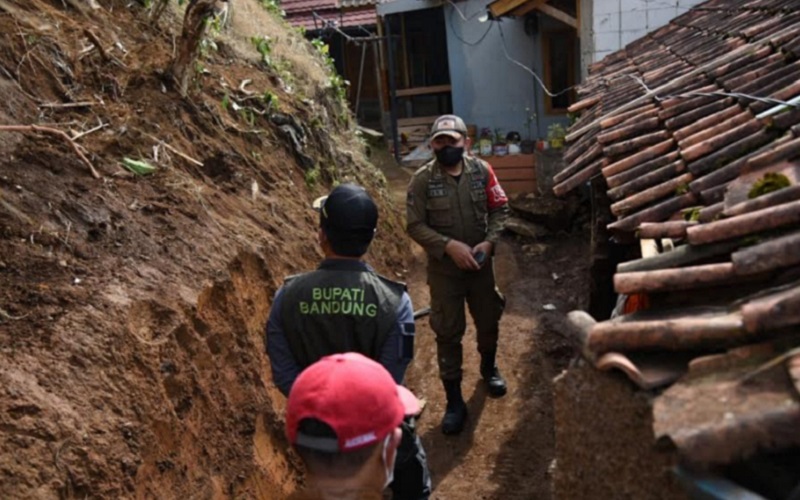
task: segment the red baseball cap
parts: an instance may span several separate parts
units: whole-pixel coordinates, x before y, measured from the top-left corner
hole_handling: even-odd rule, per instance
[[[396,384],[389,372],[380,364],[358,353],[345,353],[324,357],[304,370],[296,380],[289,394],[286,412],[286,432],[291,443],[330,453],[352,451],[380,441],[401,424],[404,416],[417,414],[420,410],[419,401],[407,388]],[[307,418],[314,418],[330,426],[336,434],[337,438],[328,438],[306,435],[298,431],[300,422]]]

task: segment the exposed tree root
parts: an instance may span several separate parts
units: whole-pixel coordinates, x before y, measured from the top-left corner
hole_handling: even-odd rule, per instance
[[[52,135],[60,137],[69,143],[78,156],[89,169],[93,177],[97,179],[101,178],[101,177],[90,161],[80,150],[77,144],[63,131],[53,128],[34,125],[0,125],[0,131],[23,132],[38,132]]]

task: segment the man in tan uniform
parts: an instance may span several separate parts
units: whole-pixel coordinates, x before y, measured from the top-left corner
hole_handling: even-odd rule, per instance
[[[506,384],[496,366],[498,325],[504,306],[504,298],[496,288],[493,270],[493,252],[509,210],[507,198],[490,165],[476,158],[464,156],[465,147],[469,147],[466,127],[462,119],[453,115],[443,115],[433,123],[430,143],[436,158],[418,170],[410,181],[407,200],[407,230],[410,236],[425,249],[428,255],[428,280],[431,298],[431,325],[436,335],[439,369],[447,397],[447,407],[442,423],[442,431],[446,434],[458,434],[463,428],[468,411],[461,393],[462,365],[462,340],[466,327],[464,306],[465,300],[476,326],[478,349],[481,355],[480,371],[491,396],[500,397],[506,393]]]

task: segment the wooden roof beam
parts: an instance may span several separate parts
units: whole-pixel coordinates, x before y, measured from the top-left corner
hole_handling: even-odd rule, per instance
[[[547,3],[542,2],[542,4],[534,8],[541,12],[560,21],[565,24],[577,30],[578,28],[578,22],[576,18],[571,16],[565,12],[555,7],[545,4]]]
[[[518,16],[531,11],[542,5],[546,5],[547,0],[497,0],[489,5],[490,11],[495,18],[496,18],[506,15]],[[524,12],[521,14],[517,13],[519,12]]]

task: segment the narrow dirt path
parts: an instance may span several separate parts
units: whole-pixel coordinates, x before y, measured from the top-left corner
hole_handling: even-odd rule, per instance
[[[575,351],[563,337],[564,313],[583,306],[587,296],[586,275],[586,240],[573,235],[559,235],[546,242],[525,242],[511,236],[505,237],[497,249],[496,270],[498,285],[507,298],[507,309],[502,319],[498,363],[509,384],[509,393],[502,399],[489,399],[478,374],[479,356],[476,349],[475,332],[470,320],[464,343],[464,381],[462,386],[469,409],[468,426],[460,436],[443,436],[439,423],[445,407],[445,397],[438,375],[434,335],[426,319],[420,321],[417,330],[416,356],[408,372],[406,383],[420,397],[427,399],[428,405],[421,419],[419,431],[428,453],[434,488],[433,499],[550,499],[548,471],[554,452],[551,380],[569,361]],[[407,282],[416,309],[429,305],[429,295],[426,283],[424,251],[413,243]],[[398,206],[403,207],[409,173],[397,167],[384,167]],[[549,312],[542,307],[552,303],[557,309]]]

